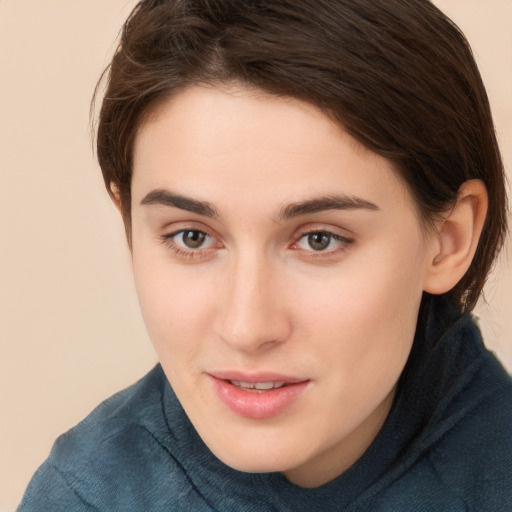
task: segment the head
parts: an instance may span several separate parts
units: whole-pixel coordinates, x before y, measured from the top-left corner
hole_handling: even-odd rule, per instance
[[[120,202],[129,242],[131,238],[131,183],[133,168],[133,149],[137,132],[148,115],[167,99],[195,83],[226,84],[234,81],[273,95],[297,98],[318,107],[363,145],[392,162],[397,173],[407,184],[419,210],[422,222],[427,226],[456,203],[461,185],[471,179],[482,179],[491,199],[485,226],[471,268],[449,293],[463,310],[471,310],[475,305],[506,232],[506,199],[502,162],[496,140],[487,96],[468,43],[458,28],[428,0],[336,1],[184,1],[141,1],[125,24],[120,44],[108,70],[108,82],[100,116],[97,150],[107,189]]]
[[[450,21],[427,0],[260,0],[149,0],[140,2],[128,20],[108,72],[108,82],[99,120],[98,154],[107,189],[122,212],[133,257],[136,284],[148,330],[169,380],[202,438],[221,459],[240,470],[285,472],[292,481],[313,486],[342,471],[325,455],[337,451],[347,468],[372,440],[388,413],[395,385],[409,353],[423,293],[448,294],[464,311],[474,307],[506,231],[506,202],[503,171],[486,94],[466,39]],[[284,376],[296,396],[283,411],[270,414],[273,404],[233,411],[225,405],[246,395],[232,397],[232,382],[246,377],[274,382]],[[328,470],[315,483],[300,469],[313,462]],[[334,404],[343,404],[342,412],[332,415]],[[297,455],[296,445],[301,439],[306,448]]]

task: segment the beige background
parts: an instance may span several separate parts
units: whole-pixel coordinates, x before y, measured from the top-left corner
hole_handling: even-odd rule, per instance
[[[143,375],[157,361],[145,334],[131,281],[129,261],[120,220],[104,192],[100,174],[92,155],[88,129],[88,107],[95,82],[113,50],[117,31],[135,3],[131,0],[0,0],[0,512],[14,509],[32,473],[47,455],[55,437],[75,424],[101,400]],[[438,4],[461,26],[471,41],[491,97],[497,128],[508,170],[512,162],[512,0],[438,0]],[[512,369],[512,271],[504,258],[487,291],[492,307],[478,307],[488,343]]]

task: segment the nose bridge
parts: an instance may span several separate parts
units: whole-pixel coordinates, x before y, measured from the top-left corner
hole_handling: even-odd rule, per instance
[[[225,342],[240,350],[250,351],[270,346],[283,341],[287,337],[289,330],[289,321],[277,296],[278,286],[275,269],[271,259],[261,251],[246,251],[234,258],[229,268],[224,290],[222,294],[223,300],[219,313],[218,333]]]

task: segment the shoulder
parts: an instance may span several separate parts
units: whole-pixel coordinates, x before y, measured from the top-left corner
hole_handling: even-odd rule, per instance
[[[35,474],[25,494],[20,511],[39,510],[123,510],[127,511],[146,510],[163,510],[171,504],[178,505],[182,498],[192,499],[189,481],[174,453],[172,436],[167,426],[162,404],[164,388],[168,384],[161,368],[157,366],[136,384],[118,393],[101,404],[78,425],[57,439],[48,458]],[[207,510],[199,504],[197,510]]]
[[[447,392],[445,405],[435,422],[435,427],[427,431],[417,439],[415,460],[377,499],[375,506],[377,510],[396,510],[420,512],[432,512],[448,510],[459,512],[512,512],[512,379],[492,354],[484,349],[474,361],[474,369],[469,372],[473,377],[468,379],[468,373],[463,373],[454,380],[454,393]]]
[[[462,315],[441,303],[433,305],[427,319],[425,331],[415,341],[403,383],[401,396],[387,422],[386,441],[403,432],[406,437],[384,475],[371,489],[372,510],[428,512],[438,512],[449,510],[455,512],[512,512],[512,378],[492,353],[485,348],[480,332],[471,315]]]
[[[463,315],[439,346],[447,361],[442,372],[438,375],[443,384],[437,399],[437,404],[432,413],[431,424],[425,431],[422,441],[426,447],[422,460],[426,468],[433,472],[441,485],[450,490],[465,502],[469,510],[488,511],[512,511],[512,379],[493,353],[485,348],[479,329],[472,315]]]
[[[161,402],[165,376],[158,365],[137,383],[105,400],[82,421],[76,426],[58,438],[53,447],[48,461],[63,470],[75,467],[78,461],[83,469],[85,460],[90,464],[96,464],[113,456],[116,463],[132,454],[135,447],[142,442],[147,443],[162,430],[164,425]]]
[[[426,460],[441,482],[459,495],[464,497],[469,510],[482,511],[512,511],[512,379],[490,352],[486,352],[485,361],[476,377],[459,395],[454,401],[450,415],[442,420],[453,425],[427,455]]]

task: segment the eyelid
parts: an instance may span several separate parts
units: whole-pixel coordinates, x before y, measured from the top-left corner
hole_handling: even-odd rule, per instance
[[[210,239],[210,244],[215,241],[214,237],[205,231],[197,229],[184,228],[173,232],[168,234],[163,237],[168,240],[173,240],[173,243],[179,244],[175,241],[176,237],[180,235],[184,235],[190,233],[199,233],[206,236],[204,242],[207,243],[207,239]],[[201,250],[205,250],[211,247],[203,247],[203,246],[195,248],[189,247],[184,246],[183,249],[190,250],[195,252]]]
[[[211,238],[216,238],[206,230],[195,227],[187,227],[189,226],[174,230],[172,232],[162,235],[168,238],[171,238],[181,233],[190,232],[197,232],[202,233],[210,237]]]
[[[213,251],[222,248],[222,244],[219,239],[219,237],[203,225],[198,226],[196,222],[184,222],[182,223],[177,223],[180,227],[172,225],[167,227],[175,227],[170,231],[165,232],[158,237],[160,241],[166,248],[170,250],[176,255],[186,260],[199,259],[207,259],[214,255]],[[190,231],[202,233],[213,240],[212,244],[206,247],[189,248],[176,242],[175,237],[183,233],[190,232]]]
[[[340,230],[331,226],[319,225],[313,226],[301,227],[296,233],[293,238],[294,240],[290,247],[293,249],[301,252],[305,258],[314,259],[322,258],[327,259],[337,256],[344,252],[355,242],[355,238],[341,233]],[[319,251],[303,249],[297,246],[304,237],[316,233],[323,233],[330,236],[339,242],[339,246],[334,249]]]
[[[355,241],[355,237],[353,233],[349,230],[345,228],[342,228],[328,224],[318,223],[309,223],[311,224],[304,225],[295,230],[292,238],[296,241],[302,237],[309,234],[318,233],[324,233],[341,238],[348,241]]]
[[[213,230],[208,226],[201,222],[193,220],[186,220],[182,221],[178,221],[167,223],[160,228],[159,229],[159,238],[170,238],[180,233],[188,231],[196,231],[201,232],[216,240],[220,240],[220,236]]]

